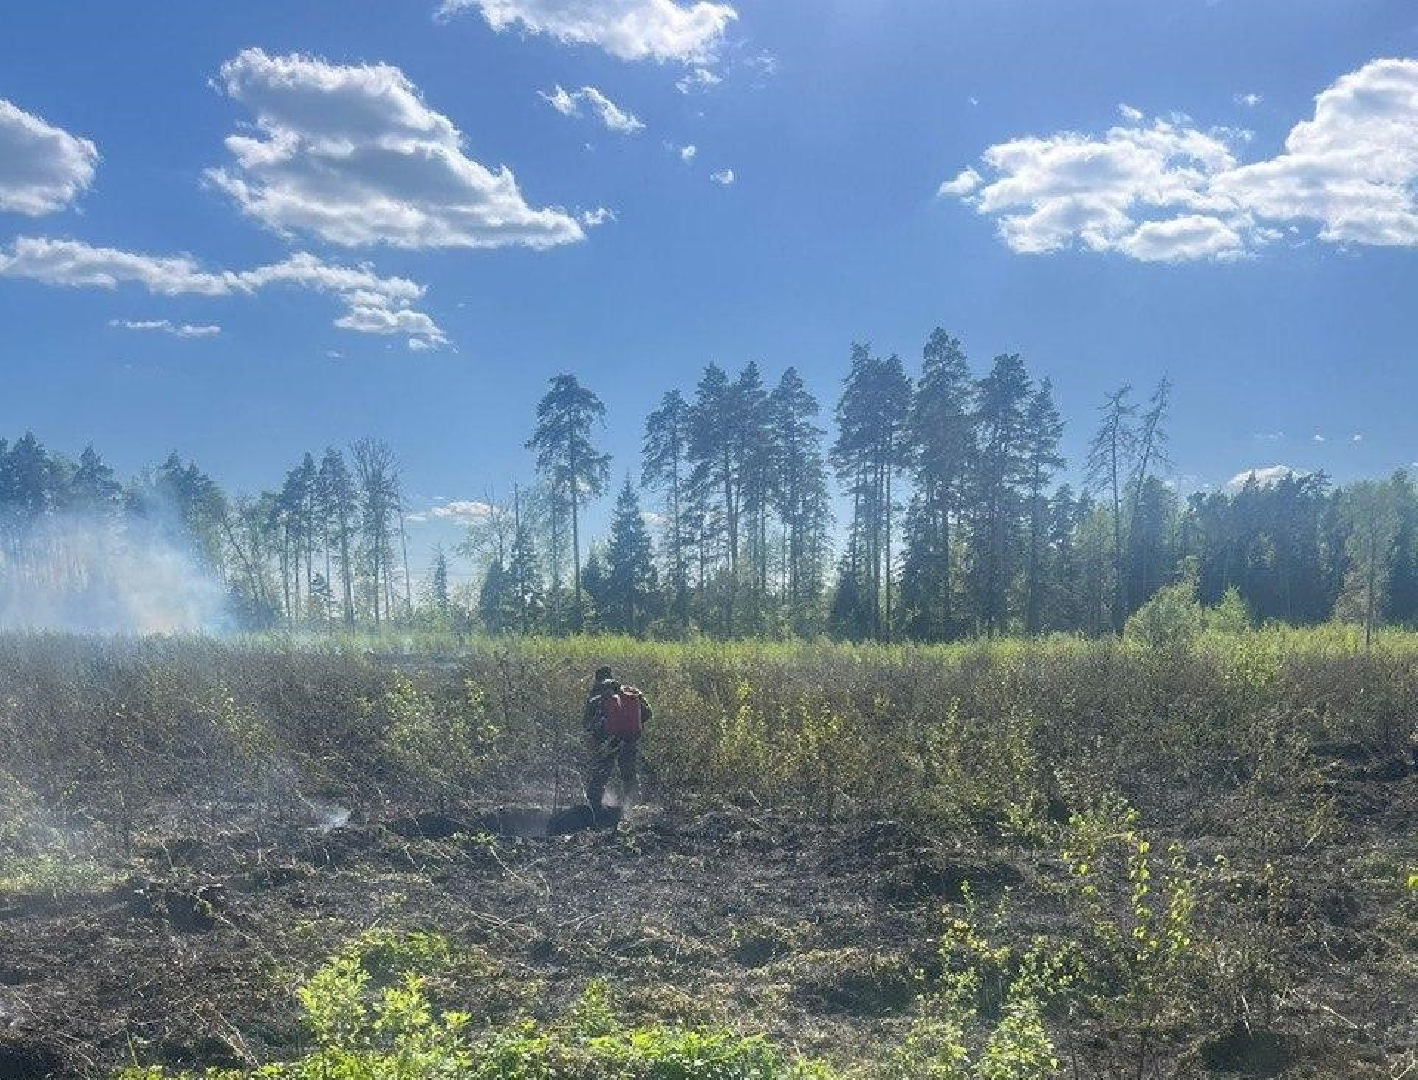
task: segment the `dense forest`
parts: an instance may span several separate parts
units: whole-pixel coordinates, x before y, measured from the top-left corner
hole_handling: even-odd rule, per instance
[[[937,328],[925,344],[918,369],[857,344],[830,420],[794,368],[770,385],[754,362],[734,374],[711,364],[693,388],[670,389],[644,421],[643,455],[619,484],[608,538],[586,537],[585,506],[609,494],[613,461],[597,444],[607,408],[575,375],[557,375],[537,407],[527,446],[536,455],[537,477],[502,501],[487,500],[456,554],[477,567],[473,585],[453,587],[445,552],[416,581],[408,560],[409,506],[395,451],[374,439],[305,456],[272,491],[237,497],[178,455],[124,484],[91,446],[75,459],[49,452],[33,434],[0,443],[0,551],[7,577],[62,591],[91,571],[69,541],[74,529],[155,535],[178,546],[221,586],[234,623],[250,627],[428,626],[466,632],[624,632],[639,635],[802,636],[935,641],[980,634],[1114,631],[1165,585],[1192,585],[1202,603],[1243,602],[1250,619],[1308,624],[1334,618],[1410,624],[1418,620],[1418,492],[1406,474],[1334,488],[1323,474],[1254,475],[1241,488],[1181,497],[1166,479],[1170,385],[1165,378],[1148,394],[1120,386],[1099,404],[1080,489],[1061,483],[1063,428],[1048,378],[1032,378],[1020,356],[1006,353],[975,371],[956,340]]]

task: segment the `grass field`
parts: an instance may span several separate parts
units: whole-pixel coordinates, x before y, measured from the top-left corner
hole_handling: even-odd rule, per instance
[[[1396,1078],[1418,1070],[1418,791],[1412,739],[1418,704],[1418,635],[1385,631],[1367,653],[1355,632],[1339,628],[1190,634],[1184,642],[1013,640],[939,647],[574,640],[0,638],[0,1076],[203,1073],[310,1077],[645,1078],[1141,1078],[1233,1075]],[[590,671],[603,661],[648,691],[655,705],[642,801],[613,830],[580,828],[578,716]]]

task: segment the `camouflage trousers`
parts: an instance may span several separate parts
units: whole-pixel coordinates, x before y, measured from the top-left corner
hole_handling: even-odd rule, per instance
[[[606,787],[615,772],[619,772],[623,800],[627,805],[634,800],[637,790],[638,736],[608,738],[603,735],[587,735],[586,796],[591,807],[598,810],[602,807]]]

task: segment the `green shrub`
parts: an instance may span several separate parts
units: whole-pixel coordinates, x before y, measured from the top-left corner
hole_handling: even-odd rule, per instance
[[[1206,624],[1206,613],[1197,599],[1195,584],[1189,580],[1162,587],[1127,619],[1124,630],[1124,638],[1157,650],[1180,650],[1188,648],[1201,636]]]

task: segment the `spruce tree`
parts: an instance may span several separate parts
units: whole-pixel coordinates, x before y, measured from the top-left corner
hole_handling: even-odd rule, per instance
[[[602,623],[609,629],[638,635],[645,631],[658,586],[653,559],[652,542],[643,517],[635,488],[628,474],[617,500],[611,527],[610,539],[605,552],[605,591],[600,603]]]

